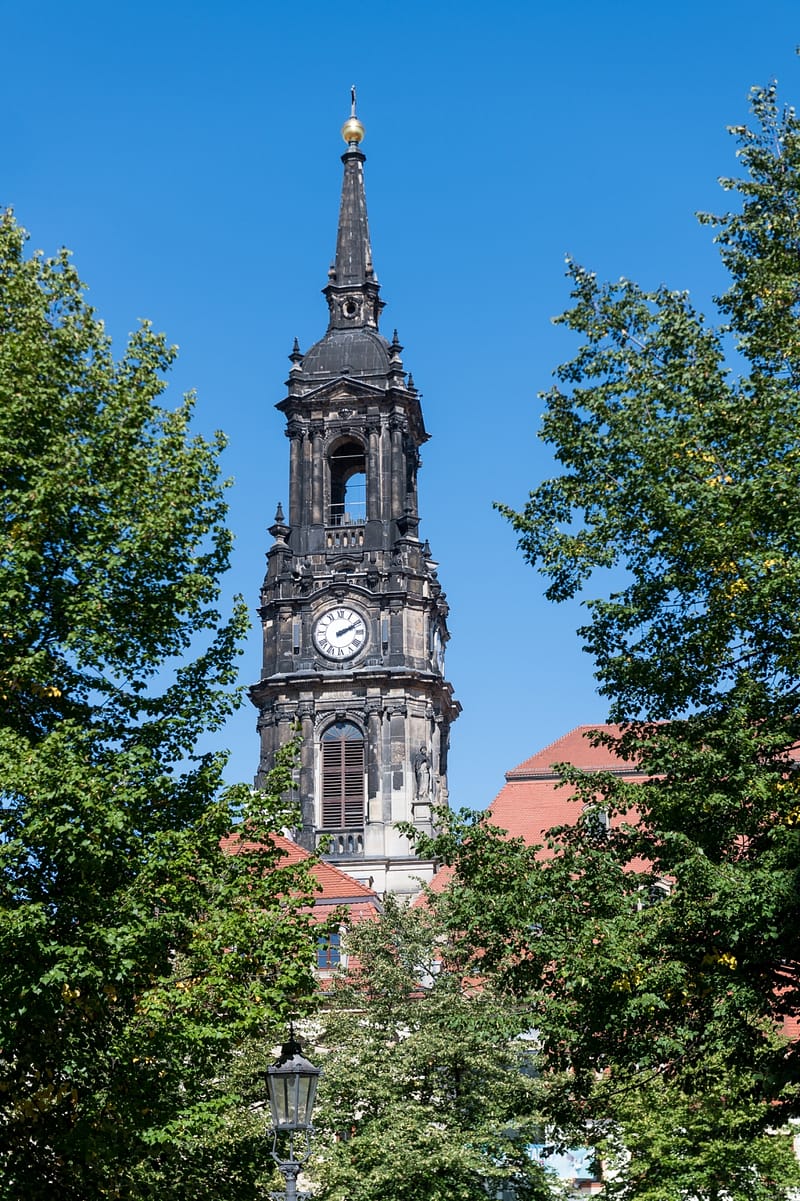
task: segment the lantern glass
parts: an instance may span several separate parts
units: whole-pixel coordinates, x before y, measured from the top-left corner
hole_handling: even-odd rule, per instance
[[[300,1045],[293,1040],[284,1045],[277,1063],[268,1069],[267,1081],[273,1126],[275,1130],[288,1132],[310,1130],[312,1114],[320,1071],[300,1054]]]

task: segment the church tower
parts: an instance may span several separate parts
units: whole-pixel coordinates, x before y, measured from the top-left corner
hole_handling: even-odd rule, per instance
[[[413,378],[405,372],[396,331],[389,342],[378,330],[383,303],[372,260],[364,186],[362,141],[365,129],[355,116],[355,102],[342,131],[346,148],[335,257],[324,292],[330,313],[327,332],[303,355],[295,339],[286,397],[276,407],[285,415],[290,451],[288,516],[277,506],[262,593],[263,665],[261,681],[250,689],[262,742],[259,779],[271,764],[275,750],[299,731],[302,740],[298,787],[303,826],[294,835],[308,850],[327,843],[326,858],[381,892],[414,893],[434,868],[414,857],[409,842],[394,827],[402,820],[430,832],[433,806],[447,803],[447,760],[450,725],[461,709],[443,675],[448,609],[428,543],[420,541],[417,488],[420,448],[428,438]]]

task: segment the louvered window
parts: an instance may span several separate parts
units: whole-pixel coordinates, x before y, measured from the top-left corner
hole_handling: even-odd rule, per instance
[[[361,732],[353,723],[337,722],[326,731],[322,739],[322,828],[327,829],[362,829],[364,824],[364,740]]]

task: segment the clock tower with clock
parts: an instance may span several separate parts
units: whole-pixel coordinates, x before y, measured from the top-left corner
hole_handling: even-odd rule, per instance
[[[290,450],[288,515],[278,505],[259,610],[263,625],[263,669],[260,681],[250,689],[262,742],[258,782],[270,767],[276,750],[299,731],[301,746],[297,779],[301,824],[294,837],[309,850],[324,844],[325,857],[379,890],[411,895],[433,872],[433,864],[421,861],[396,826],[404,821],[430,832],[434,807],[447,803],[447,760],[450,726],[461,710],[443,673],[448,609],[429,546],[419,538],[417,479],[420,446],[427,440],[418,391],[403,366],[397,332],[389,342],[379,331],[380,291],[372,262],[363,179],[362,127],[354,108],[341,133],[347,143],[335,258],[324,291],[330,312],[327,333],[303,355],[295,340],[285,398],[276,406],[285,416]]]

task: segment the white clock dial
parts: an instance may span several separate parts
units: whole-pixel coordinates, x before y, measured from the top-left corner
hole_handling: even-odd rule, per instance
[[[333,660],[342,660],[352,658],[364,647],[367,639],[367,632],[365,619],[359,612],[349,606],[339,606],[326,610],[314,623],[314,639],[317,647],[322,654]]]

